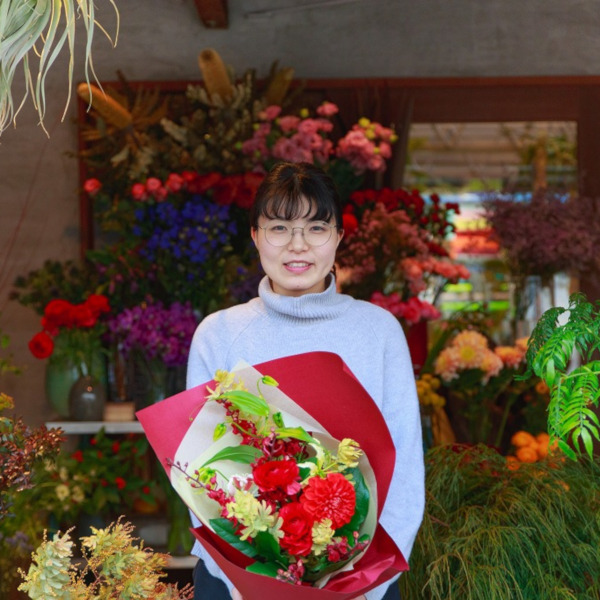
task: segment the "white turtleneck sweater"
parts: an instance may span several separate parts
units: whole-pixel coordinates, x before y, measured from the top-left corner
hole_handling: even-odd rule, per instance
[[[217,369],[232,370],[240,360],[255,364],[306,352],[325,351],[339,354],[379,407],[387,423],[396,448],[396,461],[394,473],[380,520],[381,524],[408,560],[424,512],[424,462],[419,408],[410,356],[403,331],[397,319],[387,311],[370,303],[337,293],[333,276],[325,292],[294,297],[275,294],[266,276],[259,285],[259,297],[242,304],[209,315],[198,326],[191,345],[188,363],[187,387],[191,388],[211,380]],[[197,541],[192,551],[204,560],[209,572],[225,581],[229,588],[234,587]],[[391,583],[387,582],[365,594],[369,600],[380,600]],[[194,526],[200,525],[193,515]]]

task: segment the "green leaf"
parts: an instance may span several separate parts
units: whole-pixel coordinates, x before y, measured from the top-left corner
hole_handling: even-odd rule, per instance
[[[229,447],[224,448],[218,452],[201,466],[204,467],[219,460],[228,460],[244,464],[251,464],[263,454],[261,450],[252,446],[244,445]]]
[[[336,535],[345,535],[350,539],[355,531],[357,531],[363,523],[366,517],[369,508],[370,496],[369,490],[364,480],[362,473],[358,467],[354,467],[345,471],[352,475],[356,497],[356,510],[350,522],[336,531]]]
[[[274,563],[263,563],[258,561],[246,567],[247,571],[258,574],[271,577],[276,578],[278,574],[278,570],[282,567]]]
[[[241,540],[235,532],[233,523],[224,518],[217,518],[209,520],[209,523],[217,534],[225,541],[244,554],[252,558],[256,558],[258,554],[255,547],[247,541]]]
[[[318,443],[318,441],[307,433],[302,427],[284,427],[276,429],[277,437],[281,439],[284,438],[291,438],[298,439],[307,443]]]
[[[264,399],[249,392],[241,390],[234,390],[221,394],[221,397],[230,401],[236,409],[253,415],[265,417],[269,415],[269,407]]]
[[[274,536],[267,532],[259,532],[254,539],[254,543],[257,551],[260,556],[268,561],[284,563],[287,567],[288,561],[281,553],[281,549]]]

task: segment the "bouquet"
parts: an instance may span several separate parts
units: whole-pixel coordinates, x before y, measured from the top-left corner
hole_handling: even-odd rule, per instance
[[[136,413],[176,491],[204,525],[193,533],[245,598],[256,598],[259,588],[261,597],[278,598],[283,594],[295,598],[352,598],[382,583],[408,567],[399,550],[377,522],[392,475],[395,451],[380,411],[337,355],[320,352],[304,354],[217,374],[216,379]],[[343,410],[322,398],[344,398]],[[298,382],[297,372],[312,374]]]

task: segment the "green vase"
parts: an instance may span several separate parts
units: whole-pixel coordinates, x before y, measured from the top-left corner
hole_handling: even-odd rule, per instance
[[[78,368],[69,361],[54,361],[51,359],[46,363],[45,382],[45,392],[47,400],[56,413],[63,418],[67,418],[70,416],[69,405],[69,393],[74,383],[79,379],[80,375]]]

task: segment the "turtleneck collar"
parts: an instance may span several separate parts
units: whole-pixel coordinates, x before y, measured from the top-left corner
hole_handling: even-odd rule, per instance
[[[352,298],[346,295],[337,293],[335,278],[332,274],[328,286],[323,292],[306,294],[299,296],[286,296],[275,293],[272,289],[269,279],[265,276],[259,284],[258,293],[265,306],[267,311],[274,313],[283,318],[292,319],[324,319],[336,317],[348,308]]]

